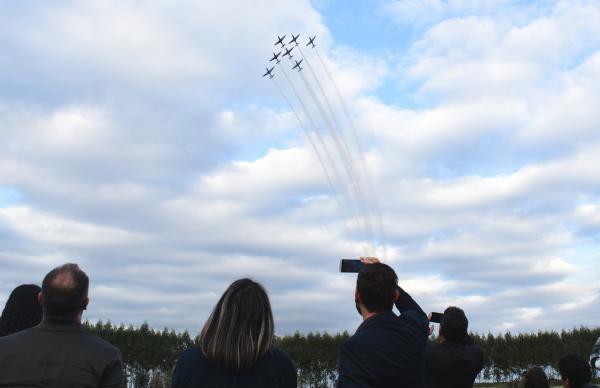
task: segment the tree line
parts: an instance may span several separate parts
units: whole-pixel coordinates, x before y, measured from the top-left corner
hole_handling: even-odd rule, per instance
[[[555,379],[559,377],[555,368],[561,356],[567,353],[575,353],[587,358],[595,341],[600,335],[600,328],[593,329],[582,327],[567,331],[541,331],[536,333],[483,335],[470,334],[475,343],[483,349],[487,356],[486,366],[478,378],[478,382],[509,382],[517,380],[523,371],[531,365],[539,365],[545,368],[550,377]],[[160,388],[169,387],[173,368],[180,353],[197,342],[197,337],[192,338],[187,331],[180,333],[168,329],[160,330],[153,330],[145,323],[138,327],[119,325],[99,321],[95,324],[86,323],[87,328],[94,334],[110,342],[121,350],[129,386],[137,388]],[[331,387],[336,381],[337,360],[340,346],[350,335],[346,332],[336,334],[314,333],[303,334],[297,333],[277,338],[277,346],[289,354],[298,370],[299,387]]]

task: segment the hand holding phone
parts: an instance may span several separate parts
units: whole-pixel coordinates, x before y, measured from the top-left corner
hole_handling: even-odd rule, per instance
[[[436,323],[440,324],[442,319],[443,315],[442,313],[434,312],[433,311],[430,315],[429,321],[432,323]]]
[[[363,261],[359,260],[349,259],[341,259],[340,262],[340,272],[345,273],[357,273],[366,265]]]

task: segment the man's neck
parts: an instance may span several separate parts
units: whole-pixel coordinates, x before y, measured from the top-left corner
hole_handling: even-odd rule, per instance
[[[372,312],[367,311],[365,310],[360,311],[362,312],[363,321],[365,321],[370,318],[377,314],[378,313]]]
[[[68,316],[54,315],[44,314],[43,317],[43,322],[53,323],[58,324],[81,324],[81,313],[76,316]]]

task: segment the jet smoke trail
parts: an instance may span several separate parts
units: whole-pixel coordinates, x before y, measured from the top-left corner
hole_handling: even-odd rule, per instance
[[[375,249],[372,225],[369,218],[366,214],[361,199],[363,199],[359,190],[353,178],[353,174],[351,162],[345,159],[343,147],[334,129],[332,124],[319,99],[302,72],[299,72],[302,79],[313,100],[332,136],[339,154],[343,161],[342,165],[343,165],[351,181],[351,185],[356,199],[356,204],[361,212],[365,230],[370,241],[370,243],[373,253]]]
[[[313,128],[320,144],[332,169],[336,184],[331,184],[331,187],[336,198],[336,202],[340,205],[340,210],[345,221],[352,218],[356,218],[357,225],[361,225],[356,214],[350,217],[341,204],[338,197],[341,197],[345,199],[346,195],[339,192],[338,187],[343,188],[343,181],[326,143],[322,136],[318,127],[312,118],[309,111],[286,71],[284,67],[278,64],[277,66],[280,68],[289,85],[299,102],[305,114]],[[316,148],[316,152],[318,153],[318,148]],[[350,202],[346,200],[343,202]],[[344,194],[345,191],[341,190]]]
[[[342,95],[334,79],[316,47],[313,48],[323,68],[337,95],[339,104],[340,104],[345,114],[347,120],[351,128],[354,142],[358,153],[361,166],[369,189],[369,193],[374,199],[373,204],[375,210],[379,232],[382,240],[381,243],[383,250],[383,257],[387,256],[387,248],[385,242],[385,230],[377,193],[371,180],[366,165],[360,142],[354,122],[345,103]]]
[[[305,114],[312,126],[315,133],[320,144],[323,149],[328,161],[330,164],[337,182],[341,185],[342,180],[335,163],[324,139],[321,135],[320,131],[309,112],[309,111],[293,83],[287,74],[285,68],[280,65],[278,65],[292,90],[302,107]]]
[[[345,212],[343,207],[337,195],[336,189],[331,178],[319,151],[310,133],[304,124],[296,110],[291,103],[287,97],[283,92],[276,79],[272,78],[277,89],[290,108],[294,114],[307,139],[308,139],[311,146],[318,159],[320,165],[326,177],[327,181],[329,185],[332,189],[334,194],[334,198],[343,216]]]
[[[346,106],[336,85],[331,76],[330,78],[338,94],[339,99],[344,109],[346,116],[351,127],[356,145],[355,145],[361,164],[363,176],[355,170],[350,150],[344,137],[342,129],[334,110],[325,91],[308,58],[304,53],[301,47],[298,44],[297,47],[302,57],[306,62],[313,78],[322,95],[339,136],[346,152],[346,158],[349,162],[352,173],[351,179],[354,181],[360,196],[358,199],[366,209],[366,215],[369,224],[372,224],[371,217],[371,203],[362,188],[362,183],[363,177],[370,189],[369,194],[377,198],[369,178],[357,133]],[[383,226],[381,218],[381,213],[377,204],[375,204],[375,212],[378,219],[379,230],[382,240],[384,239]],[[386,250],[384,242],[384,251]]]

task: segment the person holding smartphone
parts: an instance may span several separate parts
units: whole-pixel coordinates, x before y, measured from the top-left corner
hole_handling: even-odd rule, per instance
[[[475,345],[467,333],[468,325],[468,320],[463,310],[457,307],[448,307],[441,316],[439,330],[438,342],[428,345],[425,354],[425,388],[455,388],[472,387],[475,379],[484,366],[485,358],[481,349]]]
[[[422,388],[423,384],[424,351],[428,336],[428,321],[427,316],[411,296],[398,286],[398,277],[392,268],[379,262],[377,258],[361,258],[364,265],[358,273],[355,294],[355,302],[358,313],[363,317],[363,321],[354,334],[341,347],[339,359],[339,373],[338,388],[358,387],[363,388],[373,387],[390,388]],[[392,311],[394,304],[400,312],[400,317]]]

